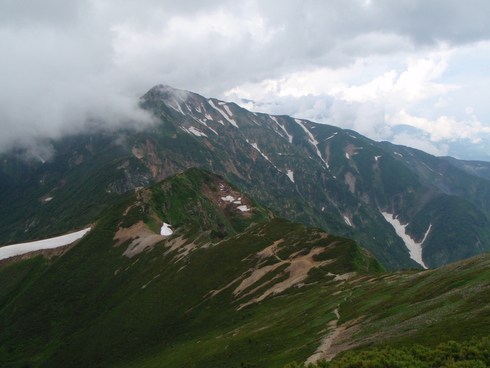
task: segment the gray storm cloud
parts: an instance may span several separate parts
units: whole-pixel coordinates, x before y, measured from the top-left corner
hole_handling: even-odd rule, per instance
[[[155,85],[161,83],[215,97],[223,97],[227,91],[244,83],[258,83],[266,79],[279,78],[286,73],[318,67],[339,68],[353,63],[360,58],[376,55],[389,55],[432,47],[443,43],[450,46],[471,43],[490,39],[490,25],[485,16],[490,13],[490,3],[486,1],[387,1],[347,0],[342,2],[302,1],[179,1],[71,1],[49,0],[42,2],[1,0],[0,5],[0,47],[2,54],[0,61],[0,152],[19,144],[29,145],[35,138],[54,138],[86,129],[88,120],[110,125],[147,123],[151,118],[137,108],[138,98]],[[343,105],[334,104],[331,96],[314,100],[290,100],[292,114],[301,110],[310,117],[329,118],[333,115],[348,117]],[[381,113],[365,106],[365,113],[375,118]],[[366,126],[358,119],[350,119],[353,128]]]

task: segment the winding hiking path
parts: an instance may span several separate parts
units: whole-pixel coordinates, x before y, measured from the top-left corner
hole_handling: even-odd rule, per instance
[[[339,334],[344,328],[337,325],[340,318],[339,310],[338,306],[333,312],[336,316],[336,318],[328,323],[328,327],[334,329],[325,336],[316,352],[311,356],[307,360],[305,364],[306,365],[317,362],[318,360],[323,359],[330,361],[337,353],[328,353],[328,351],[331,347],[332,343]]]

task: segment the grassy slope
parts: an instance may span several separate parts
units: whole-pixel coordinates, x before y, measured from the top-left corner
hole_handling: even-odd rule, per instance
[[[282,219],[256,223],[234,237],[232,233],[247,225],[232,218],[233,208],[220,209],[211,203],[212,190],[222,179],[200,170],[192,170],[125,200],[105,213],[94,230],[76,246],[50,265],[39,258],[12,265],[0,272],[0,283],[8,286],[0,295],[0,366],[5,367],[88,367],[281,367],[292,361],[304,361],[315,352],[324,337],[335,328],[345,328],[353,332],[343,337],[357,349],[388,344],[398,347],[419,343],[432,347],[449,338],[462,341],[472,336],[486,336],[490,317],[488,282],[490,257],[485,255],[430,271],[408,270],[380,274],[382,267],[349,239],[324,234],[320,229],[310,228]],[[155,216],[177,225],[173,237],[132,258],[122,255],[129,242],[114,247],[114,236],[120,225],[131,226],[141,219],[154,226]],[[294,271],[288,266],[310,254],[315,254],[310,260],[317,262],[300,284],[241,308],[243,304],[261,296],[271,287],[289,279]],[[183,238],[183,245],[195,247],[188,256],[178,259],[178,251],[168,252],[170,241]],[[268,270],[240,294],[233,294],[242,281],[258,269]],[[207,229],[209,218],[220,218],[228,234],[222,242],[216,235],[220,228]],[[273,244],[278,246],[275,252],[259,257],[255,255]],[[270,219],[271,213],[257,205],[257,216]],[[357,271],[357,275],[344,281],[334,275]],[[169,208],[163,206],[170,197],[174,202]],[[340,320],[333,312],[339,310]]]
[[[320,229],[310,228],[281,219],[255,224],[243,233],[215,244],[210,232],[205,231],[196,239],[194,226],[213,211],[199,191],[193,193],[191,189],[216,178],[198,169],[168,181],[167,194],[180,203],[165,212],[168,221],[182,219],[182,225],[176,228],[174,238],[183,237],[187,245],[195,238],[196,249],[188,256],[177,261],[176,252],[164,254],[168,247],[164,240],[151,250],[130,259],[122,255],[127,243],[115,248],[113,237],[120,223],[130,227],[139,217],[150,218],[147,211],[126,210],[145,206],[135,198],[128,199],[106,213],[95,229],[76,246],[46,269],[30,273],[32,280],[24,282],[3,306],[0,315],[0,362],[3,367],[36,366],[56,367],[121,366],[182,366],[182,362],[211,366],[251,364],[264,367],[281,366],[294,359],[302,359],[314,351],[326,323],[336,316],[331,313],[342,297],[326,291],[319,294],[322,287],[318,280],[327,280],[330,289],[339,284],[329,273],[383,269],[376,260],[368,257],[350,240],[339,237],[325,237]],[[274,284],[288,279],[287,259],[306,255],[316,247],[325,247],[326,251],[317,253],[318,260],[331,262],[313,270],[304,287],[289,289],[279,297],[266,299],[238,310],[239,305],[261,295]],[[241,295],[252,292],[239,300],[232,294],[244,272],[248,277],[255,268],[276,265],[281,265],[253,283]],[[200,198],[198,207],[203,215],[196,224],[185,219],[189,203],[197,204],[192,194]],[[278,249],[277,256],[255,257],[256,253],[284,238]],[[10,275],[18,267],[28,270],[28,263],[21,263],[6,268],[0,275]],[[147,204],[162,196],[161,186],[156,185]],[[237,229],[245,225],[224,214],[223,219],[231,218],[227,228]],[[258,214],[267,217],[270,213],[257,206]],[[180,198],[172,190],[176,186],[179,193],[188,193]],[[210,291],[224,289],[211,298]],[[304,324],[305,315],[312,319],[312,323]],[[152,206],[158,214],[158,205]]]

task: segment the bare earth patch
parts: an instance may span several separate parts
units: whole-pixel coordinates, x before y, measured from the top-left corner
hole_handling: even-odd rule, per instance
[[[115,235],[114,239],[117,240],[116,247],[120,245],[129,239],[133,239],[123,254],[129,258],[131,258],[136,255],[142,252],[146,249],[153,247],[157,243],[168,238],[167,236],[156,234],[147,227],[143,222],[144,221],[139,221],[138,223],[128,228],[120,228]]]
[[[319,360],[331,361],[338,353],[352,348],[359,343],[356,343],[349,339],[360,329],[361,325],[359,322],[364,317],[361,317],[355,320],[347,322],[339,326],[337,324],[340,317],[338,309],[337,307],[334,311],[336,316],[335,320],[330,321],[328,325],[330,332],[326,335],[315,353],[307,359],[305,365],[315,363]]]

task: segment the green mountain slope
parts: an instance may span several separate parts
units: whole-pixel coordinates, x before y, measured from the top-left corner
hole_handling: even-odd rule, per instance
[[[222,178],[203,170],[191,169],[128,196],[100,216],[93,230],[59,258],[50,260],[39,256],[0,269],[0,323],[0,366],[8,367],[283,367],[292,361],[310,362],[333,357],[345,350],[390,346],[400,348],[419,342],[429,347],[450,339],[462,341],[487,335],[490,318],[488,283],[490,256],[486,254],[431,270],[401,270],[387,273],[374,257],[351,240],[280,218]],[[171,224],[172,235],[159,235],[163,223]]]
[[[490,250],[490,180],[470,174],[483,172],[469,163],[439,158],[406,147],[373,141],[355,132],[290,117],[253,113],[233,104],[160,85],[153,88],[141,98],[141,106],[154,114],[156,122],[145,129],[104,132],[68,137],[52,142],[54,156],[44,162],[24,159],[28,152],[18,152],[2,156],[0,167],[0,211],[6,215],[0,217],[0,242],[4,244],[46,237],[84,226],[100,213],[136,188],[146,186],[192,167],[204,168],[220,175],[288,219],[321,228],[330,233],[351,238],[370,251],[389,269],[422,267],[410,255],[405,242],[381,213],[389,214],[406,226],[406,233],[418,244],[425,238],[422,255],[426,264],[434,267]],[[454,226],[453,230],[462,235],[456,240],[444,227],[447,217]],[[462,210],[477,214],[461,221]],[[466,204],[453,205],[460,197]],[[437,212],[433,207],[434,200],[439,203]],[[431,223],[426,221],[428,212],[432,217]]]
[[[180,366],[186,361],[212,366],[262,361],[261,366],[281,366],[310,352],[325,322],[335,317],[332,311],[340,297],[330,298],[321,309],[327,312],[311,325],[303,323],[302,316],[317,304],[314,297],[307,303],[300,294],[325,282],[335,285],[357,273],[379,272],[383,270],[379,262],[349,239],[330,235],[317,228],[311,228],[279,218],[219,177],[194,168],[139,192],[104,213],[93,230],[60,258],[50,263],[39,257],[11,265],[0,271],[0,282],[8,286],[0,295],[0,360],[2,367],[38,366],[43,367],[68,366],[72,367],[133,365]],[[171,236],[157,235],[162,222],[170,223],[174,232]]]

